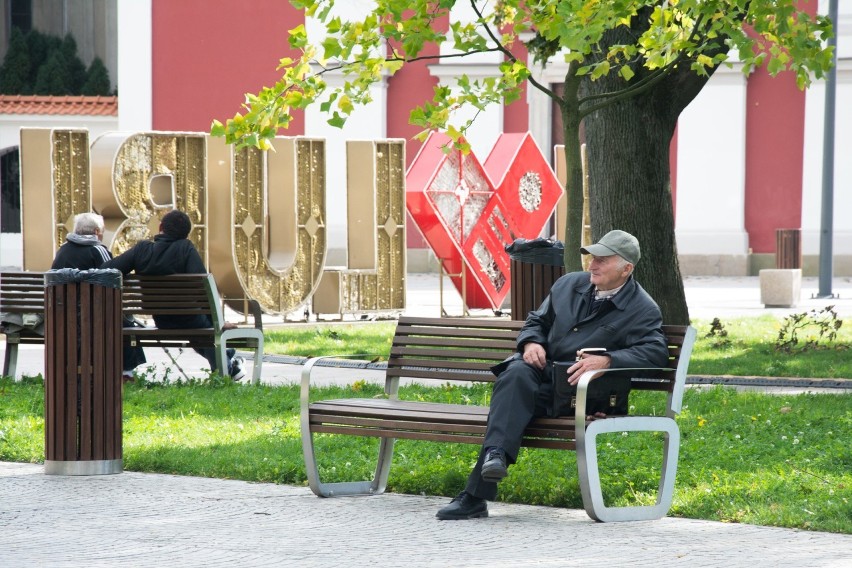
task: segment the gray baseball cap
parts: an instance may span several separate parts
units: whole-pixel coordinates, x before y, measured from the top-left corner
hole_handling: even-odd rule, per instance
[[[634,236],[624,231],[618,230],[613,230],[604,235],[597,243],[580,248],[581,254],[590,254],[596,256],[605,256],[618,255],[634,265],[637,264],[641,256],[639,242]]]

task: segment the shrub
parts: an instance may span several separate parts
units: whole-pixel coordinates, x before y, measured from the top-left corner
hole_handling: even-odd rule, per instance
[[[110,81],[107,69],[99,58],[95,58],[87,70],[78,55],[76,42],[70,34],[63,39],[43,34],[33,29],[25,35],[16,27],[11,29],[9,47],[0,69],[0,93],[12,95],[26,95],[30,94],[49,95],[110,95]]]
[[[23,35],[18,28],[12,28],[8,50],[0,68],[0,92],[7,94],[28,94],[30,89],[30,68],[31,62],[27,43]]]

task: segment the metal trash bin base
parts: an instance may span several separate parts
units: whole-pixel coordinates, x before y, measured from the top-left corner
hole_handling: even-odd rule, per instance
[[[113,459],[111,460],[67,461],[45,460],[44,469],[44,473],[48,475],[84,476],[122,473],[123,469],[123,459]]]

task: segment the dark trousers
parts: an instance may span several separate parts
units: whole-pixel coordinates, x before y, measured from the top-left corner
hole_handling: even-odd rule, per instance
[[[497,496],[497,483],[484,481],[481,477],[481,470],[485,457],[485,449],[492,447],[498,447],[505,450],[508,463],[512,465],[516,461],[525,428],[533,418],[546,415],[551,407],[553,394],[551,373],[547,370],[539,370],[521,360],[515,360],[499,375],[494,384],[486,430],[485,439],[476,464],[468,479],[465,491],[477,497],[492,500]]]
[[[216,370],[216,357],[214,348],[201,348],[193,347],[194,350],[208,360],[211,370]],[[228,347],[226,350],[226,360],[222,362],[225,368],[221,371],[224,376],[227,376],[230,370],[230,365],[236,350]]]
[[[125,338],[123,342],[123,372],[128,373],[132,372],[136,367],[147,362],[147,360],[142,347],[134,347],[130,345],[130,339]]]

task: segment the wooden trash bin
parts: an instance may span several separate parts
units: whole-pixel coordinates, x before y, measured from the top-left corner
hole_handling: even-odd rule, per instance
[[[542,302],[549,293],[552,286],[565,272],[563,261],[563,247],[561,242],[547,239],[517,239],[505,249],[510,257],[511,286],[510,290],[511,318],[515,320],[525,320],[530,311],[538,309]]]
[[[776,269],[802,269],[801,229],[776,229]]]
[[[89,270],[63,269],[45,272],[45,473],[57,475],[90,475],[120,473],[123,469],[122,454],[122,360],[121,273],[116,270]]]

